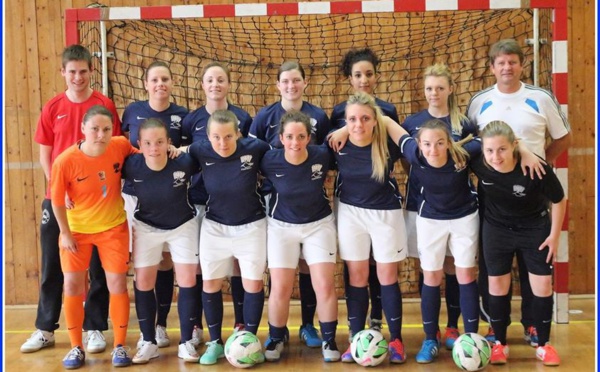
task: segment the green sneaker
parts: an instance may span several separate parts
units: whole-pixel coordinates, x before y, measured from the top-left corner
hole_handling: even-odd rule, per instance
[[[225,357],[224,352],[224,346],[217,341],[211,341],[206,343],[207,349],[201,357],[199,363],[203,365],[211,365],[216,364],[218,359]]]

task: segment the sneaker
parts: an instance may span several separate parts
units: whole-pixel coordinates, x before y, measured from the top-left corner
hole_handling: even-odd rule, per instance
[[[280,360],[282,351],[283,351],[284,347],[284,343],[282,340],[278,341],[272,340],[274,339],[269,338],[267,341],[266,346],[265,353],[264,353],[266,360],[272,362]]]
[[[128,354],[128,351],[123,345],[119,344],[113,349],[112,353],[112,363],[114,367],[125,367],[131,365],[132,361]]]
[[[283,340],[284,344],[287,344],[289,341],[289,330],[287,326],[285,328],[285,332]],[[267,338],[264,344],[265,349],[266,348],[271,338],[269,333],[268,335],[267,333]]]
[[[334,340],[330,340],[332,341],[323,341],[322,346],[322,351],[323,357],[325,362],[336,362],[340,360],[341,355]]]
[[[195,348],[198,348],[203,341],[203,329],[198,327],[199,326],[194,326],[194,328],[192,334],[192,338],[190,341]]]
[[[54,333],[41,330],[38,329],[32,333],[29,339],[26,340],[22,345],[20,349],[21,353],[30,353],[35,352],[41,349],[46,347],[53,346],[55,343]]]
[[[211,341],[206,343],[207,349],[201,357],[199,361],[201,365],[209,365],[216,364],[219,358],[224,358],[224,348],[222,344],[221,344],[217,340]]]
[[[155,336],[158,347],[161,348],[168,347],[170,344],[170,340],[167,333],[166,327],[157,324],[156,328],[156,332]]]
[[[85,353],[78,345],[68,352],[66,356],[63,359],[62,363],[64,368],[69,369],[75,369],[79,368],[83,366],[85,362]]]
[[[555,349],[548,343],[544,346],[540,346],[536,348],[536,358],[543,362],[544,365],[549,366],[558,366],[560,363],[560,359]]]
[[[243,331],[245,328],[245,324],[241,323],[237,323],[234,325],[233,332],[234,333],[238,333],[236,332]]]
[[[417,363],[421,363],[424,364],[433,362],[436,357],[437,357],[439,349],[438,348],[438,340],[424,340],[421,348],[419,352],[417,353],[416,358]]]
[[[178,349],[178,358],[182,359],[186,362],[198,363],[199,359],[199,356],[194,345],[191,340],[184,343],[179,344]]]
[[[492,348],[492,352],[490,360],[490,364],[499,365],[506,364],[509,353],[509,350],[508,345],[503,345],[499,342],[501,341],[496,341]]]
[[[355,361],[353,357],[352,358],[351,346],[348,346],[348,349],[342,354],[341,359],[342,363],[354,363]]]
[[[301,326],[299,331],[299,335],[301,342],[304,342],[307,346],[312,348],[321,347],[323,342],[319,335],[318,331],[313,324],[307,324],[302,326]]]
[[[539,343],[538,342],[538,336],[536,328],[534,326],[531,326],[527,327],[524,333],[524,339],[530,346],[534,347],[538,347]]]
[[[106,347],[106,343],[105,338],[102,332],[98,330],[91,330],[87,331],[87,335],[84,340],[84,344],[86,345],[86,351],[90,353],[100,353],[105,351]]]
[[[406,362],[406,356],[403,343],[398,339],[393,340],[395,341],[390,342],[388,346],[390,362],[392,363],[399,364]]]
[[[146,364],[152,359],[159,357],[158,346],[150,341],[143,341],[143,342],[140,348],[139,346],[137,352],[132,359],[132,364]]]
[[[491,326],[488,328],[488,332],[485,336],[485,339],[493,346],[495,343],[496,341],[496,337],[493,329]]]
[[[382,320],[380,319],[371,319],[369,320],[370,328],[372,329],[381,332],[383,325]]]
[[[445,338],[445,346],[447,350],[452,350],[453,347],[456,340],[460,335],[458,329],[453,327],[446,327],[444,338]]]

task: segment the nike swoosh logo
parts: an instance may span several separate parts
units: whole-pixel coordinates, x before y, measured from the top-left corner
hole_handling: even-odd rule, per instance
[[[471,323],[477,321],[477,319],[468,319],[468,322]]]
[[[143,182],[143,180],[134,179],[134,182],[139,183],[139,182]]]
[[[207,166],[210,166],[216,164],[214,162],[208,163],[210,162],[205,162],[206,167]]]
[[[331,256],[335,255],[335,253],[329,253],[330,257]]]
[[[273,129],[279,126],[277,125],[279,124],[274,124],[276,125],[269,125],[269,127]]]
[[[137,120],[143,120],[148,118],[137,116]]]
[[[358,317],[350,317],[347,319],[352,320],[353,320],[357,318]]]
[[[488,185],[494,185],[494,183],[485,182],[484,180],[480,181],[483,183],[481,184]]]
[[[398,318],[391,318],[391,321],[396,321],[402,318],[400,317],[396,317]]]
[[[121,325],[118,327],[122,329],[123,328],[127,328],[127,325]]]
[[[200,126],[202,127],[197,127],[196,126],[195,131],[199,131],[205,128],[204,126]]]
[[[339,155],[342,156],[347,155],[347,153],[338,152]]]
[[[77,182],[80,182],[85,180],[90,177],[88,176],[81,178],[77,177]]]
[[[209,324],[208,327],[211,328],[212,328],[218,325],[218,323],[216,324]]]
[[[429,321],[427,322],[423,322],[424,325],[433,323],[433,321]]]
[[[282,177],[285,175],[283,174],[276,174],[275,176],[278,178]]]
[[[67,116],[67,114],[63,114],[65,115],[59,115],[58,114],[57,119],[61,119]]]

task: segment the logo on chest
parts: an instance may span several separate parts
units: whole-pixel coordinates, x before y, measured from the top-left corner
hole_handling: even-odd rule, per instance
[[[253,156],[251,155],[244,155],[240,157],[241,165],[241,171],[251,170],[254,164],[252,161]]]
[[[311,180],[315,180],[322,179],[323,172],[322,169],[322,164],[313,164],[311,168],[312,173],[311,174]]]
[[[185,184],[186,183],[185,178],[185,172],[181,171],[175,171],[177,172],[173,172],[173,177],[174,181],[173,182],[173,187],[179,187]]]
[[[520,185],[513,185],[513,195],[517,197],[523,197],[527,195],[524,193],[525,189],[525,187]]]

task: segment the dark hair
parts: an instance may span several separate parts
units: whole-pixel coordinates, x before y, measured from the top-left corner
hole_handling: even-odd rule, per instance
[[[147,81],[150,70],[157,67],[162,67],[166,68],[169,72],[170,77],[171,76],[171,72],[170,68],[168,64],[162,61],[157,61],[159,60],[152,62],[146,69],[144,75],[144,80],[146,80]]]
[[[106,116],[110,118],[111,122],[115,120],[114,119],[113,115],[109,109],[102,105],[94,105],[87,110],[83,117],[82,122],[84,124],[88,122],[91,118],[97,115],[101,115]]]
[[[282,116],[280,120],[279,133],[281,135],[284,133],[285,127],[288,123],[294,122],[298,122],[303,124],[309,136],[311,135],[312,129],[309,116],[301,111],[292,110],[287,112]]]
[[[358,62],[365,61],[370,62],[374,68],[374,72],[377,72],[377,68],[380,62],[380,61],[374,52],[369,48],[362,49],[353,49],[347,52],[344,56],[340,65],[340,69],[344,76],[352,76],[352,66]]]
[[[211,62],[203,68],[201,76],[201,81],[203,81],[204,77],[208,70],[209,69],[213,67],[218,67],[222,69],[225,73],[229,82],[231,82],[230,73],[229,69],[223,64],[219,62],[215,61]]]
[[[234,129],[236,133],[239,131],[239,123],[238,125],[239,120],[232,111],[226,110],[216,110],[210,117],[207,124],[207,133],[211,132],[210,131],[211,124],[214,122],[221,124],[228,124],[232,123],[234,125]]]
[[[75,44],[67,47],[63,50],[62,57],[62,67],[66,68],[67,63],[71,61],[83,61],[87,62],[91,71],[92,65],[92,58],[91,54],[87,48],[81,45]]]
[[[138,129],[138,138],[141,138],[141,134],[142,130],[153,128],[162,128],[165,130],[167,139],[170,139],[169,127],[162,120],[158,118],[148,118],[141,123]]]
[[[522,65],[525,58],[523,51],[515,39],[502,39],[492,45],[489,52],[490,63],[493,65],[496,58],[501,55],[505,55],[516,54],[519,58]]]
[[[293,70],[297,70],[300,72],[303,79],[306,79],[305,72],[301,65],[296,61],[285,61],[280,67],[278,71],[277,81],[279,81],[282,73],[288,71]]]

